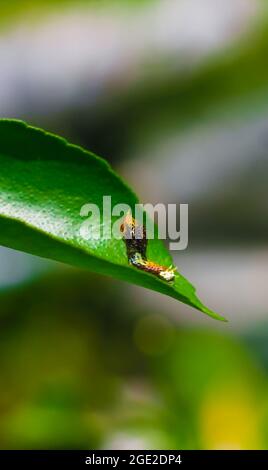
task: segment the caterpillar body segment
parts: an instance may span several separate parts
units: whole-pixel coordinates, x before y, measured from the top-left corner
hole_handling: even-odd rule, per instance
[[[171,266],[167,268],[167,267],[160,265],[156,263],[143,258],[142,257],[139,253],[136,253],[129,261],[133,266],[137,267],[137,268],[147,272],[153,274],[166,281],[169,282],[173,281],[175,278],[175,273],[176,269]]]

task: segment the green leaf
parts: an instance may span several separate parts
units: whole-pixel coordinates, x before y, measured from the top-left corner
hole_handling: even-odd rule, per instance
[[[170,284],[150,274],[137,269],[128,263],[125,243],[123,239],[95,240],[85,240],[80,234],[81,225],[84,220],[80,214],[81,207],[87,203],[95,203],[101,208],[103,195],[112,195],[112,206],[119,203],[128,204],[133,211],[138,199],[128,186],[121,180],[105,161],[79,147],[70,144],[63,139],[15,120],[0,120],[0,243],[4,246],[85,268],[136,284],[163,293],[194,307],[216,319],[225,320],[204,306],[196,296],[194,287],[180,274],[176,274],[175,281]],[[172,258],[160,239],[148,240],[147,254],[148,259],[165,266],[172,265]]]

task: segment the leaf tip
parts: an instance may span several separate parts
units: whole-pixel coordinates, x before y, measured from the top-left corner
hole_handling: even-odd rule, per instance
[[[202,310],[205,313],[216,320],[223,322],[228,323],[228,319],[227,319],[221,315],[211,310],[206,307],[203,307]]]

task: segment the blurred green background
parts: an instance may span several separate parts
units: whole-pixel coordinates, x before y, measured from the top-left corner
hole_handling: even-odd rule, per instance
[[[267,267],[268,197],[268,64],[268,22],[266,1],[257,0],[191,0],[97,1],[1,0],[0,29],[0,116],[19,118],[58,133],[106,158],[133,186],[144,202],[189,203],[189,248],[174,254],[175,264],[196,286],[204,302],[229,319],[229,324],[218,323],[171,299],[149,291],[0,247],[0,449],[102,449],[140,449],[144,448],[181,449],[267,449],[268,443],[268,271]]]

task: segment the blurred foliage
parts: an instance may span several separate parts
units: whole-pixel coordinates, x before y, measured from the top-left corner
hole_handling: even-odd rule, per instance
[[[126,442],[149,448],[218,448],[227,446],[233,448],[262,448],[267,446],[267,402],[268,367],[263,367],[246,344],[230,335],[203,330],[181,328],[158,312],[138,312],[134,303],[129,304],[119,284],[108,280],[105,285],[105,295],[101,295],[98,278],[68,269],[47,276],[26,286],[1,296],[0,339],[0,365],[1,369],[0,388],[0,448],[88,448],[121,446]]]
[[[268,45],[268,29],[266,21],[256,31],[252,32],[240,42],[234,46],[230,46],[220,53],[203,62],[199,67],[187,69],[182,56],[182,62],[178,67],[178,72],[168,63],[162,64],[166,68],[165,73],[156,80],[152,80],[151,74],[139,83],[134,83],[127,88],[125,93],[121,89],[116,93],[110,95],[97,113],[86,110],[78,111],[79,115],[73,110],[68,120],[76,131],[81,141],[90,140],[95,150],[101,154],[117,159],[128,154],[127,148],[139,145],[145,146],[146,141],[161,139],[165,132],[170,133],[174,131],[178,134],[183,132],[190,126],[200,123],[204,124],[219,119],[225,120],[245,119],[258,116],[262,112],[267,111],[268,81],[268,66],[264,59]],[[159,67],[161,67],[161,57],[159,57]],[[102,139],[103,134],[106,138]]]
[[[135,6],[154,0],[75,0],[77,1],[70,0],[1,0],[1,7],[0,24],[4,24],[6,26],[10,25],[17,20],[23,19],[25,22],[25,13],[27,12],[28,19],[40,19],[40,14],[45,15],[46,13],[58,11],[59,13],[62,9],[73,8],[75,5],[75,8],[82,7],[87,7],[101,8],[113,5],[128,6]]]

